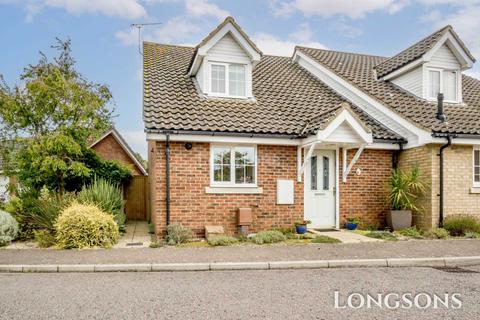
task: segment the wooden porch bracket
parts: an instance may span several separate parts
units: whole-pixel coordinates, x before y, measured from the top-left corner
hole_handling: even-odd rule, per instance
[[[298,147],[297,154],[298,172],[297,177],[297,181],[300,182],[302,181],[302,175],[305,169],[307,162],[311,156],[315,147],[317,143],[318,142],[314,142],[310,147],[304,159],[303,164],[300,164],[302,163],[301,159],[302,151],[301,152],[302,147]]]
[[[362,144],[358,149],[354,156],[347,167],[347,152],[348,148],[343,148],[343,152],[342,161],[343,165],[342,176],[342,182],[346,183],[348,174],[350,173],[354,165],[358,160],[366,146],[366,144]]]

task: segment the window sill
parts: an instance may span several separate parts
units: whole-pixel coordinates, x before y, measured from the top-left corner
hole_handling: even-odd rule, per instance
[[[223,186],[221,187],[214,186],[210,187],[206,187],[204,191],[208,194],[262,194],[263,192],[263,188],[259,187],[227,187]]]
[[[480,194],[480,187],[473,187],[471,188],[470,189],[470,194]]]

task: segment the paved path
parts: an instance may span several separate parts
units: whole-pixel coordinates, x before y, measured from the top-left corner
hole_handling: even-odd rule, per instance
[[[350,243],[375,242],[381,242],[385,240],[368,237],[361,234],[350,231],[345,230],[341,229],[343,230],[329,231],[320,231],[312,230],[310,231],[316,234],[323,235],[334,238],[339,240],[343,243],[349,244]]]
[[[223,272],[143,273],[63,274],[0,274],[0,319],[241,319],[436,319],[480,319],[479,293],[480,273],[449,273],[430,268],[402,269],[345,269]],[[343,300],[347,294],[353,292],[376,294],[393,292],[401,294],[425,292],[431,294],[460,293],[463,302],[461,309],[402,309],[390,310],[386,308],[336,309],[334,305],[334,293],[337,289]],[[480,271],[473,267],[468,270]]]
[[[158,248],[114,249],[106,250],[100,249],[90,250],[22,249],[0,249],[0,264],[79,264],[122,263],[214,262],[260,261],[315,260],[344,259],[371,259],[380,258],[472,256],[480,256],[480,240],[417,240],[413,241],[382,242],[368,243],[342,244],[277,245],[269,246],[245,245],[226,247],[208,247],[196,248],[166,247]]]
[[[125,232],[122,236],[119,241],[115,246],[115,248],[133,248],[144,247],[148,248],[150,246],[151,242],[152,235],[148,233],[148,223],[145,221],[127,221],[125,228]]]

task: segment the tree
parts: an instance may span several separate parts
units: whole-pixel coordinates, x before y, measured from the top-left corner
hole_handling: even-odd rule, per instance
[[[144,159],[143,158],[141,154],[137,152],[134,152],[134,155],[135,157],[143,167],[146,170],[148,170],[148,161]]]
[[[12,89],[2,80],[0,86],[0,142],[7,165],[5,170],[17,175],[22,185],[27,187],[40,188],[45,185],[62,193],[67,189],[77,188],[66,184],[72,181],[85,181],[95,176],[95,168],[86,162],[91,155],[87,143],[89,138],[98,136],[112,125],[113,112],[112,95],[107,85],[90,82],[75,69],[75,61],[71,54],[71,40],[63,41],[57,39],[57,44],[53,47],[60,53],[51,62],[44,53],[40,53],[40,61],[35,65],[28,65],[20,77],[21,84]]]

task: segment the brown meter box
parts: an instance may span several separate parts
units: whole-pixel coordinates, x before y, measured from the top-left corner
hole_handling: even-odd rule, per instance
[[[238,208],[237,215],[237,221],[239,226],[250,226],[252,223],[252,209],[250,208]]]

